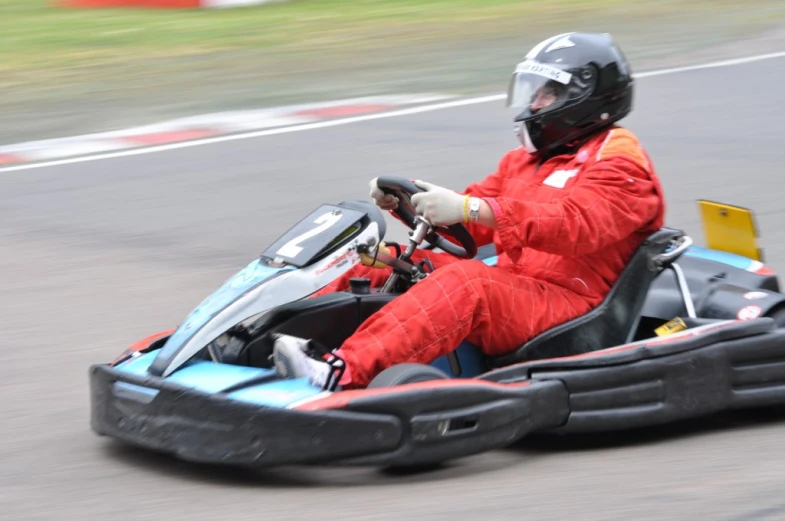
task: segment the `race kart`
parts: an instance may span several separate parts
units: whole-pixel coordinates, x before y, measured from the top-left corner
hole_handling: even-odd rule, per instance
[[[785,300],[776,275],[763,263],[750,210],[700,200],[708,247],[698,247],[680,230],[664,228],[651,235],[639,248],[603,303],[589,313],[546,331],[507,356],[490,358],[466,341],[430,365],[404,364],[385,369],[364,389],[329,392],[303,379],[285,379],[272,368],[271,355],[274,336],[283,333],[313,339],[330,349],[336,348],[368,317],[424,278],[432,271],[428,264],[411,262],[416,248],[430,248],[495,265],[495,252],[479,250],[464,226],[434,227],[413,212],[410,197],[421,190],[407,179],[381,176],[378,186],[401,199],[394,216],[411,229],[408,244],[382,246],[387,226],[383,214],[375,205],[357,200],[323,205],[300,221],[194,309],[177,328],[152,335],[131,346],[114,361],[90,367],[91,425],[94,432],[191,461],[260,467],[288,464],[327,464],[398,466],[433,464],[509,445],[531,433],[580,433],[618,430],[667,423],[726,410],[785,403]],[[351,291],[312,298],[312,294],[360,262],[393,267],[392,275],[382,288],[370,289],[367,280],[353,279]]]

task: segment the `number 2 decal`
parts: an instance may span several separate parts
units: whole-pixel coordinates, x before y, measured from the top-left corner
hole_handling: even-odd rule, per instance
[[[323,214],[316,218],[313,222],[320,225],[307,231],[283,245],[276,253],[278,255],[293,258],[297,256],[303,249],[299,244],[310,238],[315,236],[339,222],[341,218],[340,214],[331,211]]]

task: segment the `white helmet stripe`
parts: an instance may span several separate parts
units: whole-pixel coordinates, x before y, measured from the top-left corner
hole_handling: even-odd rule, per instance
[[[554,36],[541,42],[534,47],[529,52],[526,56],[527,59],[535,59],[537,55],[538,55],[550,44],[554,43],[560,39],[576,33],[570,31],[569,33],[565,33]]]

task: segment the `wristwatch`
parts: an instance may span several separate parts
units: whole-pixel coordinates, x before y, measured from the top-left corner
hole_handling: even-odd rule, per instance
[[[471,197],[469,203],[469,220],[476,223],[479,219],[479,215],[481,202],[479,198]]]

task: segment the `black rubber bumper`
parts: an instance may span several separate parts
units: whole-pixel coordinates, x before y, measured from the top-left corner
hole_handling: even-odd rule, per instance
[[[476,384],[438,386],[378,393],[354,400],[341,409],[303,410],[261,407],[172,385],[159,378],[146,378],[119,372],[107,365],[95,365],[90,368],[91,427],[97,433],[152,450],[169,453],[188,461],[259,467],[293,464],[335,464],[410,465],[444,461],[504,446],[535,431],[558,426],[567,420],[567,394],[562,382],[534,382],[519,386]],[[138,392],[131,386],[139,386],[146,392]]]
[[[561,381],[568,392],[569,418],[564,424],[547,432],[562,433],[610,432],[665,424],[682,420],[701,417],[728,410],[764,407],[785,404],[785,329],[776,329],[773,319],[762,318],[751,321],[717,324],[702,334],[677,340],[667,337],[646,340],[620,348],[570,358],[535,362],[497,370],[485,376],[494,381],[513,382],[520,377],[535,381]]]
[[[407,386],[334,394],[332,403],[314,402],[297,409],[262,407],[180,387],[156,377],[141,377],[119,372],[106,365],[94,365],[90,371],[92,426],[97,433],[192,461],[261,467],[289,464],[415,465],[446,461],[506,446],[534,432],[569,433],[612,431],[656,425],[712,414],[724,410],[785,404],[785,329],[776,329],[770,318],[751,321],[717,324],[682,338],[675,335],[581,356],[521,364],[489,372],[482,379],[442,380]]]
[[[785,330],[772,331],[765,334],[733,338],[692,348],[688,345],[661,346],[662,355],[631,364],[622,371],[615,367],[599,367],[577,371],[556,371],[550,370],[534,373],[533,378],[558,379],[565,383],[570,395],[570,420],[559,428],[559,432],[579,433],[616,431],[664,424],[686,419],[698,418],[725,411],[772,406],[785,404]]]

